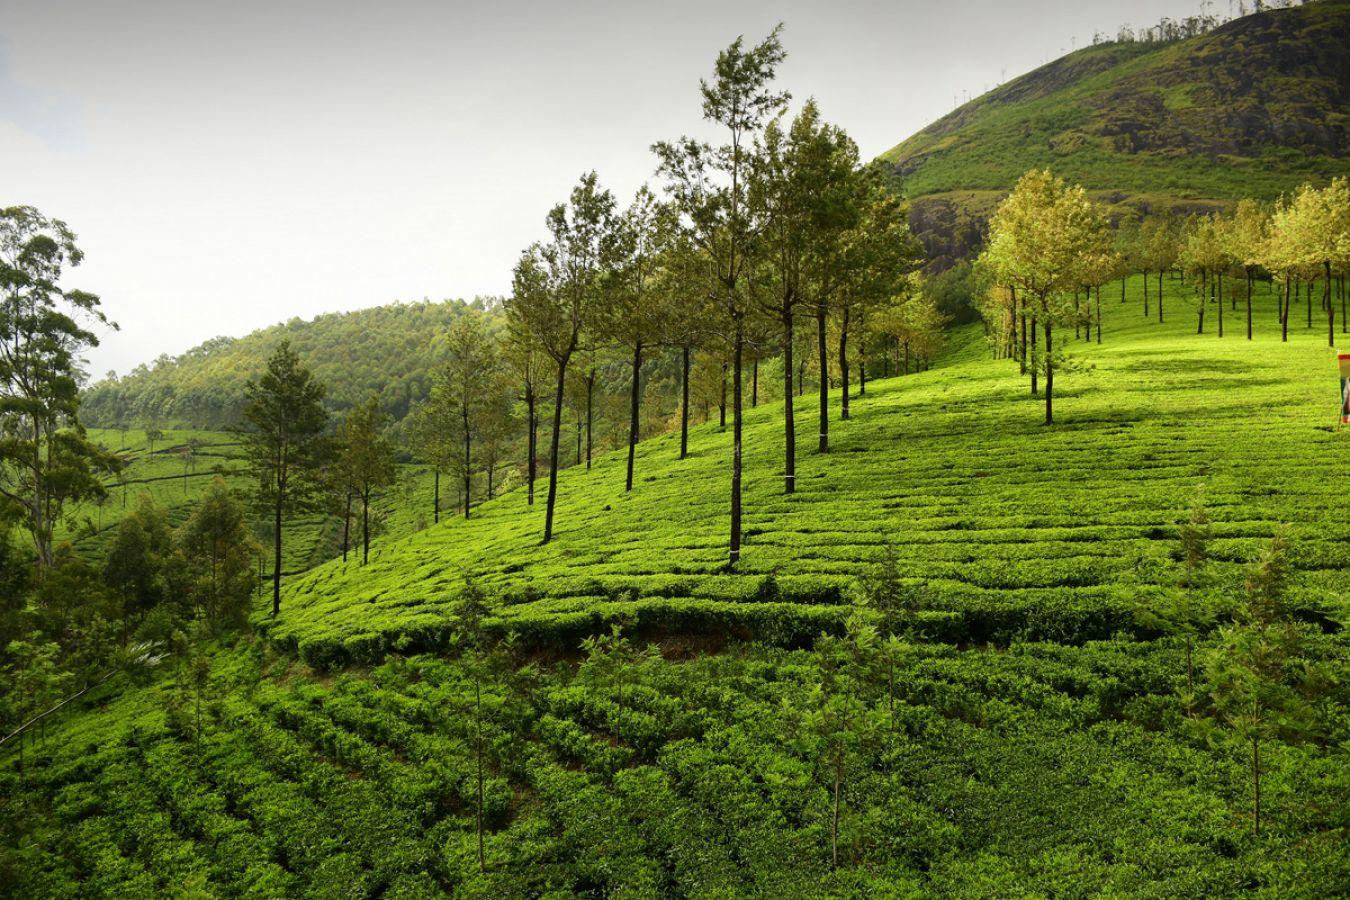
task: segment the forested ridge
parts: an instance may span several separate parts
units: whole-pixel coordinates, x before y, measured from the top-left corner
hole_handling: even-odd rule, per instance
[[[29,206],[0,208],[0,893],[22,896],[693,897],[1338,896],[1350,882],[1347,637],[1350,519],[1341,515],[1350,431],[1350,176],[1314,174],[1270,200],[1258,188],[1228,208],[1129,216],[1049,166],[1024,169],[993,209],[979,256],[954,274],[936,276],[911,227],[912,205],[814,100],[796,101],[776,81],[786,54],[781,26],[757,41],[733,40],[692,94],[709,136],[653,143],[653,182],[621,200],[590,170],[542,214],[544,237],[522,248],[501,301],[394,307],[280,327],[81,393],[81,358],[107,320],[100,297],[76,286],[83,254],[73,229]],[[238,396],[176,388],[232,357]],[[86,428],[90,403],[113,410],[109,429]],[[380,377],[376,355],[418,358]],[[212,431],[181,428],[189,415],[219,416]],[[430,328],[414,348],[397,329]]]
[[[347,313],[327,313],[308,320],[295,319],[236,338],[218,337],[175,357],[163,356],[120,376],[102,378],[83,391],[82,410],[87,423],[96,427],[162,428],[171,426],[220,430],[239,424],[246,381],[255,375],[279,340],[288,340],[329,388],[328,403],[335,412],[343,412],[374,394],[397,420],[428,393],[439,338],[469,303],[460,300],[395,303]],[[476,306],[490,305],[492,301],[478,300]]]

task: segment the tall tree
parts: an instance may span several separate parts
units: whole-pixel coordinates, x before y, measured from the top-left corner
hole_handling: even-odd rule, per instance
[[[555,390],[549,476],[543,543],[552,539],[557,490],[558,461],[567,368],[597,316],[601,279],[610,261],[615,212],[613,195],[600,187],[595,172],[585,174],[572,192],[568,202],[556,205],[547,216],[550,241],[527,248],[514,272],[513,295],[507,303],[507,314],[555,365]]]
[[[393,445],[384,434],[390,419],[375,396],[349,411],[337,429],[335,466],[350,487],[351,493],[361,502],[362,522],[362,564],[368,563],[370,535],[370,506],[376,492],[396,482],[398,472]]]
[[[221,477],[217,476],[211,482],[176,538],[186,563],[189,596],[197,611],[213,628],[242,626],[246,620],[250,601],[255,586],[253,562],[259,549],[250,532],[244,509]]]
[[[741,283],[763,220],[749,198],[753,143],[762,126],[785,108],[790,95],[770,88],[777,68],[785,56],[779,37],[781,26],[760,43],[748,50],[740,37],[717,57],[713,80],[701,82],[703,117],[725,130],[726,142],[716,147],[688,137],[653,145],[659,160],[658,169],[680,211],[684,233],[709,260],[715,288],[716,312],[732,347],[733,437],[729,550],[728,563],[734,568],[741,554],[742,482],[742,377],[749,299]]]
[[[1246,323],[1247,339],[1251,340],[1253,336],[1252,291],[1256,270],[1261,264],[1261,257],[1268,238],[1269,215],[1255,200],[1245,199],[1239,202],[1224,232],[1228,254],[1242,267],[1245,277]]]
[[[0,505],[15,508],[33,543],[39,569],[45,571],[53,564],[52,539],[55,526],[65,517],[68,504],[96,499],[105,493],[100,475],[119,469],[118,459],[89,441],[78,419],[80,353],[99,342],[89,325],[108,324],[96,295],[60,286],[65,269],[79,265],[84,256],[66,223],[46,217],[30,206],[0,208]]]
[[[659,202],[645,184],[638,192],[633,202],[616,220],[615,249],[613,270],[606,282],[600,328],[605,336],[631,352],[628,439],[625,490],[632,491],[636,445],[640,436],[640,411],[644,353],[659,341],[664,331],[666,306],[655,284],[655,274],[662,258],[662,251],[674,225],[672,211]]]
[[[1045,375],[1045,424],[1053,424],[1053,383],[1056,367],[1062,364],[1063,353],[1053,345],[1053,329],[1056,324],[1072,321],[1074,312],[1067,298],[1091,278],[1087,273],[1097,270],[1110,249],[1104,214],[1079,186],[1071,187],[1047,170],[1032,170],[1022,177],[1012,193],[1000,205],[990,223],[990,235],[985,262],[1000,280],[1032,298],[1035,318],[1041,325],[1045,341],[1039,364]]]
[[[260,507],[269,512],[273,531],[273,617],[280,613],[280,588],[282,573],[283,527],[284,517],[317,509],[321,502],[322,470],[331,449],[324,435],[329,416],[321,403],[326,390],[301,363],[288,341],[282,341],[269,359],[263,376],[246,384],[246,402],[243,412],[246,425],[240,436],[244,454],[257,485],[255,497]]]

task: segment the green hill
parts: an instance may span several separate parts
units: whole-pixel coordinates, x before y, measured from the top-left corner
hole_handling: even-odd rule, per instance
[[[1141,212],[1203,209],[1242,197],[1271,199],[1307,180],[1321,182],[1350,170],[1350,2],[1327,0],[1289,9],[1271,10],[1242,17],[1198,37],[1167,42],[1110,42],[1083,48],[1015,79],[958,108],[884,154],[915,204],[913,223],[933,258],[965,257],[982,239],[983,220],[1025,170],[1046,166],[1105,200]]]
[[[201,429],[221,429],[237,424],[247,381],[259,374],[278,342],[288,339],[305,364],[328,389],[327,404],[339,413],[375,394],[395,421],[403,417],[413,403],[427,396],[441,336],[465,307],[464,301],[424,302],[398,303],[345,313],[328,313],[307,321],[298,318],[237,338],[217,337],[177,357],[162,357],[150,365],[141,365],[117,380],[106,379],[92,385],[82,394],[81,417],[89,426],[113,428],[123,424],[141,427],[177,425]]]
[[[86,504],[74,511],[74,518],[56,538],[69,541],[85,559],[100,562],[122,516],[146,494],[167,513],[169,524],[180,527],[196,507],[202,492],[214,478],[221,477],[240,497],[248,497],[254,485],[247,474],[235,433],[186,429],[165,429],[152,448],[144,430],[90,429],[90,436],[125,462],[121,476],[107,483],[108,495],[102,505]],[[411,533],[433,518],[433,475],[424,464],[401,464],[398,485],[374,497],[372,533],[399,537]],[[341,516],[315,513],[287,522],[282,571],[288,574],[298,573],[340,555]],[[254,525],[261,544],[266,544],[271,532],[263,520]]]
[[[829,455],[802,454],[797,495],[779,493],[780,406],[766,403],[749,414],[745,569],[722,572],[729,434],[701,425],[683,462],[668,437],[642,444],[636,489],[625,495],[619,455],[562,474],[558,538],[541,548],[539,516],[517,490],[412,537],[379,540],[369,567],[329,562],[288,586],[278,620],[256,615],[268,638],[217,649],[197,708],[188,671],[91,701],[30,744],[22,778],[13,752],[4,756],[1,875],[17,896],[626,896],[1333,896],[1350,870],[1343,830],[1345,761],[1335,732],[1319,744],[1263,743],[1267,796],[1261,837],[1251,834],[1245,745],[1207,743],[1176,697],[1186,676],[1183,639],[1163,636],[1137,612],[1176,577],[1177,522],[1201,485],[1214,523],[1215,605],[1221,623],[1249,564],[1281,522],[1290,526],[1292,606],[1313,628],[1311,654],[1344,660],[1350,519],[1343,515],[1347,433],[1335,431],[1335,365],[1317,328],[1277,339],[1272,298],[1258,292],[1257,340],[1193,334],[1189,286],[1170,281],[1166,326],[1140,315],[1134,279],[1128,304],[1107,302],[1104,344],[1073,343],[1081,368],[1062,379],[1059,424],[1047,429],[1012,362],[993,360],[976,329],[965,330],[933,371],[870,383]],[[832,769],[828,667],[814,638],[853,610],[853,583],[890,542],[917,606],[888,666],[848,678],[848,721],[871,723]],[[474,675],[447,640],[468,574],[489,594],[491,628],[519,633],[512,675]],[[660,652],[610,642],[576,648],[613,619]],[[486,839],[480,866],[475,813],[481,799]]]

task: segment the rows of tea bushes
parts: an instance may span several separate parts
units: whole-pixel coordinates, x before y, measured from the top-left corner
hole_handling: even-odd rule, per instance
[[[216,654],[198,731],[190,709],[166,712],[174,679],[114,701],[100,717],[86,716],[30,755],[22,774],[10,762],[3,770],[6,881],[15,896],[325,896],[371,897],[766,896],[1087,896],[1331,896],[1350,862],[1340,830],[1345,772],[1325,749],[1271,745],[1264,834],[1250,833],[1241,756],[1188,737],[1174,693],[1185,672],[1179,643],[1120,640],[1070,645],[1038,642],[966,651],[939,644],[904,643],[896,678],[853,676],[847,686],[858,726],[843,760],[837,834],[832,838],[834,771],[818,718],[828,674],[820,652],[744,645],[682,661],[630,650],[617,667],[612,643],[573,663],[490,672],[475,686],[473,671],[453,660],[425,656],[395,657],[374,670],[319,681],[287,658],[253,651]],[[483,822],[483,863],[478,856],[478,812]]]
[[[1139,313],[1139,280],[1132,280],[1126,304],[1105,299],[1103,343],[1068,342],[1076,364],[1057,379],[1058,422],[1047,429],[1012,360],[992,360],[977,327],[958,333],[940,365],[925,373],[870,382],[846,421],[832,423],[832,452],[820,456],[803,436],[796,494],[781,493],[782,407],[767,403],[747,412],[745,554],[735,574],[724,570],[729,435],[712,423],[693,429],[690,457],[679,461],[676,435],[652,439],[638,446],[635,490],[623,493],[623,458],[602,456],[591,471],[573,468],[561,473],[557,537],[540,546],[541,512],[519,490],[482,505],[474,517],[376,546],[369,565],[330,563],[295,581],[284,594],[281,617],[254,620],[272,640],[318,667],[377,662],[388,651],[442,650],[449,634],[448,618],[469,576],[502,599],[495,627],[539,646],[565,649],[614,620],[634,620],[650,635],[711,632],[793,646],[842,625],[860,567],[890,544],[909,579],[922,585],[933,638],[962,644],[1038,638],[1082,643],[1132,629],[1141,571],[1156,568],[1175,552],[1176,523],[1201,489],[1214,521],[1216,565],[1231,582],[1282,522],[1290,526],[1297,602],[1315,619],[1337,605],[1350,556],[1350,517],[1343,515],[1347,440],[1333,428],[1338,404],[1335,361],[1317,330],[1296,330],[1284,344],[1273,327],[1257,328],[1256,337],[1196,335],[1184,315],[1162,324]],[[1181,310],[1192,286],[1167,280],[1168,300]],[[1273,321],[1275,298],[1258,287],[1257,314]],[[798,399],[798,422],[812,422],[814,397]]]

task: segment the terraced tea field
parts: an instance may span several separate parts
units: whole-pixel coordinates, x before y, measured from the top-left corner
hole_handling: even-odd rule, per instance
[[[747,412],[746,548],[737,573],[724,572],[730,434],[711,424],[694,429],[689,459],[677,460],[677,435],[640,444],[634,492],[623,494],[623,456],[602,456],[591,471],[562,472],[555,541],[541,547],[543,503],[530,508],[520,490],[479,507],[471,521],[452,520],[403,540],[380,542],[368,566],[335,562],[321,566],[286,588],[279,620],[256,619],[271,637],[317,666],[379,660],[389,648],[443,648],[466,574],[500,598],[496,627],[532,642],[567,647],[612,619],[631,619],[650,633],[713,633],[795,644],[841,622],[859,567],[892,542],[908,577],[927,584],[929,634],[950,641],[1006,641],[1010,636],[1080,641],[1132,629],[1140,568],[1175,553],[1175,525],[1202,487],[1215,524],[1215,552],[1228,575],[1252,558],[1280,523],[1289,523],[1295,556],[1295,593],[1308,609],[1342,602],[1350,545],[1344,490],[1350,433],[1334,431],[1337,397],[1335,361],[1323,328],[1292,327],[1289,344],[1278,340],[1274,298],[1257,286],[1255,340],[1247,342],[1239,313],[1228,309],[1226,336],[1196,335],[1191,286],[1168,280],[1164,325],[1142,315],[1140,280],[1132,279],[1124,305],[1112,288],[1103,292],[1104,343],[1073,342],[1069,349],[1082,370],[1058,376],[1055,426],[1042,425],[1042,406],[1010,361],[993,361],[978,329],[958,333],[938,366],[925,373],[871,382],[845,422],[832,421],[830,454],[814,453],[814,397],[797,399],[799,490],[789,497],[781,493],[782,407],[769,403]]]
[[[132,509],[144,494],[167,512],[171,526],[181,526],[191,513],[200,494],[214,477],[221,477],[244,498],[252,491],[236,436],[228,432],[167,428],[151,449],[144,430],[89,429],[90,437],[121,457],[125,464],[122,476],[108,481],[108,497],[101,506],[87,504],[76,512],[78,523],[57,537],[70,541],[77,551],[89,559],[101,560],[107,543],[125,511]],[[404,465],[400,484],[377,497],[372,509],[384,535],[401,536],[414,532],[423,519],[431,519],[432,474],[422,465]],[[300,573],[340,554],[340,517],[313,514],[287,522],[283,553],[283,572]],[[260,523],[256,531],[260,544],[269,546],[271,529]]]

